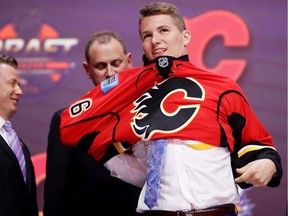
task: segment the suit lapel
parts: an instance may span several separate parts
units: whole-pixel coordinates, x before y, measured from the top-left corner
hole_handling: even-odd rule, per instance
[[[17,158],[12,150],[9,146],[8,144],[0,134],[0,147],[3,151],[6,156],[12,161],[15,166],[15,169],[17,169],[19,173],[19,174],[22,178],[23,179],[23,183],[25,183],[23,178],[22,175],[21,169]],[[24,153],[26,165],[26,170],[27,168],[27,164],[30,164],[28,163],[27,162],[27,157],[29,157],[28,153],[27,155],[27,150],[22,146],[23,151]],[[27,183],[29,178],[29,172],[31,172],[27,170]],[[32,167],[28,168],[31,169],[31,168]],[[21,142],[23,145],[22,141]]]
[[[17,159],[13,151],[12,150],[1,135],[0,136],[0,148],[2,148],[2,149],[7,156],[8,157],[17,165],[18,165],[20,172],[21,172],[19,164]]]

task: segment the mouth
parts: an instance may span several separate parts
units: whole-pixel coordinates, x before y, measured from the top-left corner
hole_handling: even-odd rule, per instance
[[[17,98],[12,98],[11,100],[15,102],[17,104],[19,101],[19,99]]]
[[[161,56],[165,54],[164,53],[168,50],[163,48],[157,48],[159,49],[154,49],[152,53],[155,57]]]

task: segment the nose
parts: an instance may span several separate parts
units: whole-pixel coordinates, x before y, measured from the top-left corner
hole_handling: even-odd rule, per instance
[[[155,33],[154,33],[151,40],[153,44],[155,44],[160,43],[161,39],[159,34]]]
[[[106,73],[106,77],[110,77],[116,74],[116,70],[114,69],[115,68],[110,65],[108,65],[107,68]]]
[[[23,96],[23,91],[20,85],[17,85],[16,90],[16,94],[21,96],[22,94]]]

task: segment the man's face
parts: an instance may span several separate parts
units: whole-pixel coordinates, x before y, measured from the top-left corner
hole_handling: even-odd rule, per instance
[[[190,32],[187,30],[180,32],[173,20],[169,15],[152,15],[154,16],[145,17],[142,21],[139,27],[140,29],[140,35],[144,52],[146,56],[150,61],[158,57],[163,55],[175,57],[177,58],[187,53],[186,46],[190,40]]]
[[[21,95],[23,95],[23,93],[20,87],[20,79],[18,74],[16,70],[11,66],[6,64],[0,63],[0,115],[4,120],[8,120],[9,119],[16,113],[17,109],[17,105]]]
[[[112,38],[110,42],[103,44],[98,43],[96,40],[92,45],[89,50],[89,54],[90,58],[89,63],[83,63],[83,66],[88,76],[93,82],[95,86],[97,85],[106,79],[123,70],[131,68],[131,55],[129,52],[126,56],[123,49],[120,43],[116,39]]]

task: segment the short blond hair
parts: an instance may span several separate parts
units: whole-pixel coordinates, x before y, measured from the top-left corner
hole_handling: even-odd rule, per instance
[[[183,18],[179,13],[179,11],[177,7],[173,4],[172,3],[160,2],[153,2],[149,4],[140,9],[139,14],[140,12],[139,25],[139,27],[143,19],[144,18],[149,16],[158,15],[167,15],[171,16],[174,20],[176,25],[180,32],[186,30],[186,26]]]

